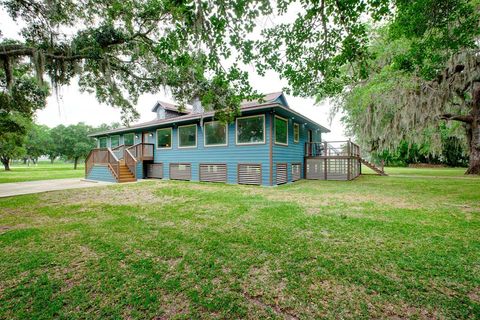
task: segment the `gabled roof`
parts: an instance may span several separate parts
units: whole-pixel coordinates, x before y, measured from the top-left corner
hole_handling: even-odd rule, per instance
[[[271,93],[264,95],[265,96],[261,99],[262,101],[261,103],[260,100],[245,100],[241,103],[241,107],[245,107],[262,104],[270,103],[274,103],[275,102],[284,105],[285,107],[289,107],[289,106],[283,92],[273,92],[275,93]]]
[[[157,101],[153,108],[152,107],[152,112],[157,112],[158,107],[161,106],[166,110],[168,110],[176,112],[183,114],[187,114],[191,112],[187,109],[185,109],[181,111],[179,110],[179,106],[167,102],[161,101]]]

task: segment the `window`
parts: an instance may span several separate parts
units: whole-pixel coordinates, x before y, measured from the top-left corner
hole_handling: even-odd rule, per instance
[[[218,121],[211,121],[213,122],[208,122],[204,124],[204,142],[205,146],[227,146],[227,126]]]
[[[179,126],[178,129],[178,136],[179,148],[191,148],[196,147],[197,133],[197,125],[195,124],[193,125]]]
[[[277,144],[288,145],[288,120],[280,117],[279,116],[275,116],[275,143]]]
[[[299,124],[295,123],[294,126],[294,142],[297,143],[299,142],[299,134],[300,136],[299,128]]]
[[[115,147],[119,146],[119,141],[120,136],[118,135],[114,135],[116,136],[111,136],[111,148],[115,148]]]
[[[172,144],[172,128],[164,128],[162,129],[158,129],[157,132],[157,148],[171,148]]]
[[[253,116],[238,118],[236,120],[236,144],[256,144],[265,143],[265,115],[259,115],[257,116]]]
[[[99,139],[99,148],[107,148],[107,138],[105,137],[103,137]]]
[[[125,145],[129,145],[129,146],[134,144],[134,134],[132,133],[128,133],[130,134],[125,134],[124,137],[124,143]]]

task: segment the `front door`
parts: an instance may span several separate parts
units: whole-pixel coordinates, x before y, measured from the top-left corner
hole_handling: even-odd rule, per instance
[[[144,132],[143,135],[142,139],[142,143],[153,143],[152,138],[150,135],[152,134],[148,132]]]

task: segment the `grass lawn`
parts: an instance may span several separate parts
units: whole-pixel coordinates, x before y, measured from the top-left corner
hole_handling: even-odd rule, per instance
[[[73,168],[73,163],[56,162],[52,165],[49,161],[40,161],[38,165],[32,165],[28,166],[21,163],[14,163],[11,167],[11,171],[5,171],[2,166],[0,169],[0,183],[16,182],[40,180],[70,178],[83,178],[85,174],[84,169],[84,164],[80,163],[75,171]]]
[[[165,181],[152,181],[95,188],[54,192],[0,199],[0,319],[51,318],[111,318],[138,319],[189,318],[421,318],[474,319],[480,316],[480,179],[444,174],[418,173],[417,169],[404,169],[401,174],[418,177],[392,176],[363,176],[351,182],[307,181],[271,188]]]

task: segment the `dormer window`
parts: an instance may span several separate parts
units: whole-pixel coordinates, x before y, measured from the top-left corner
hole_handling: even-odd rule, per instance
[[[152,111],[156,113],[156,116],[157,120],[168,119],[177,117],[185,115],[189,113],[189,111],[188,110],[184,110],[180,111],[179,109],[180,107],[176,105],[170,103],[159,101],[158,101],[153,108]]]
[[[157,119],[165,119],[166,115],[165,114],[165,109],[162,107],[158,107],[157,112]]]

